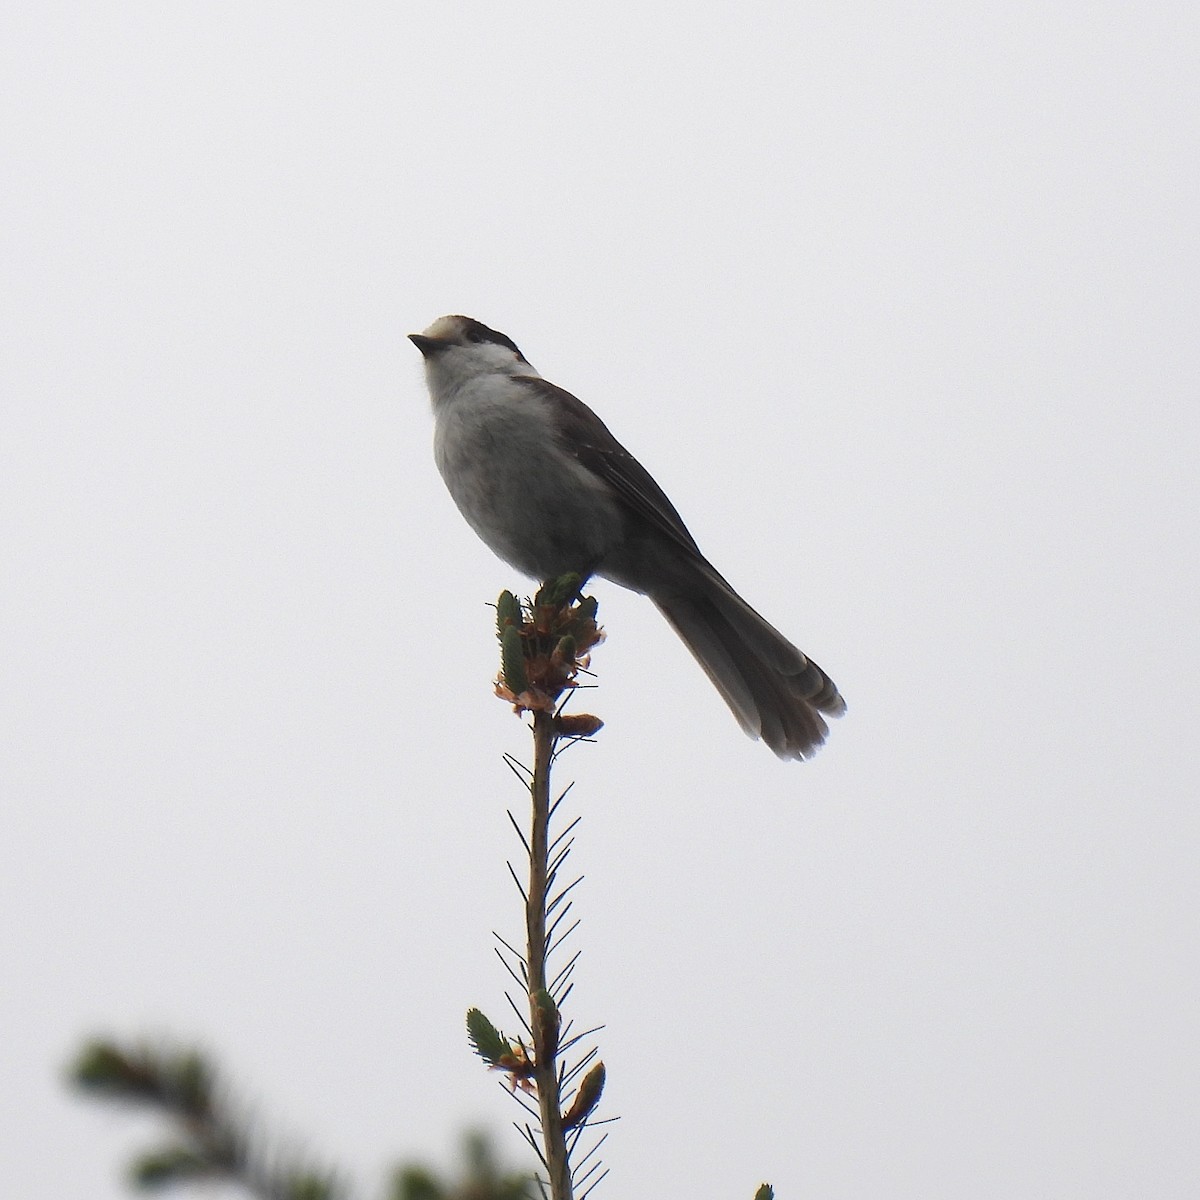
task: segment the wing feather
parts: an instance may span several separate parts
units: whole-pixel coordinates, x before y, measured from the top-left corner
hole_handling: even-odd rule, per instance
[[[565,448],[586,468],[611,486],[619,497],[634,513],[650,522],[685,551],[702,558],[698,547],[672,503],[650,474],[615,438],[597,415],[582,401],[567,391],[538,376],[517,376],[517,380],[552,403],[558,410]]]

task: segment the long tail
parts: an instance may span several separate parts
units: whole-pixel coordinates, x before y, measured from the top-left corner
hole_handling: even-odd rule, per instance
[[[650,596],[709,677],[747,734],[763,740],[780,759],[804,759],[812,756],[825,739],[829,730],[822,714],[837,718],[847,707],[830,677],[741,599],[718,574],[700,570],[692,577],[696,585],[685,591],[673,588]]]

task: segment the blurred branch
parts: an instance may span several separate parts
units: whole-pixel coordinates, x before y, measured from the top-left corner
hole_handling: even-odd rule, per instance
[[[174,1124],[173,1138],[164,1145],[138,1155],[129,1166],[129,1179],[136,1188],[147,1190],[178,1184],[222,1181],[242,1186],[249,1194],[269,1200],[335,1200],[350,1193],[341,1176],[286,1162],[284,1154],[266,1149],[251,1133],[247,1122],[234,1114],[228,1102],[219,1098],[215,1071],[207,1059],[194,1050],[137,1046],[125,1049],[107,1040],[88,1042],[68,1071],[72,1084],[96,1098],[154,1108]],[[501,1171],[487,1138],[475,1132],[464,1138],[464,1167],[460,1179],[452,1184],[421,1165],[406,1165],[395,1170],[388,1193],[389,1200],[533,1200],[533,1181],[528,1174]]]
[[[155,1108],[173,1124],[172,1138],[160,1147],[140,1154],[130,1165],[129,1176],[136,1188],[149,1189],[178,1183],[222,1180],[237,1183],[262,1200],[332,1200],[346,1193],[334,1173],[287,1162],[283,1154],[264,1149],[250,1132],[249,1123],[235,1113],[226,1099],[219,1095],[214,1068],[197,1050],[139,1045],[125,1049],[110,1041],[96,1039],[86,1045],[68,1071],[73,1084],[97,1098]]]
[[[505,1173],[500,1170],[488,1139],[479,1133],[468,1134],[464,1141],[465,1176],[454,1186],[441,1182],[429,1171],[421,1166],[411,1165],[399,1169],[394,1177],[390,1200],[533,1200],[533,1182],[529,1175],[522,1173]]]

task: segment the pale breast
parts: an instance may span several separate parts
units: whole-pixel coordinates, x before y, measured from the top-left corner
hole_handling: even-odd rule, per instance
[[[609,547],[621,541],[624,516],[605,485],[579,464],[554,435],[550,415],[541,398],[497,380],[501,386],[469,386],[462,389],[436,413],[434,458],[451,494],[465,519],[495,554],[525,574],[542,581],[571,570],[587,573],[597,568]]]

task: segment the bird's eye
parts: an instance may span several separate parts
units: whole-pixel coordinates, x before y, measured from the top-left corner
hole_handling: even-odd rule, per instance
[[[507,348],[519,359],[524,359],[515,343],[506,335],[490,328],[477,321],[470,321],[463,326],[463,336],[468,343],[475,344],[493,344]]]

